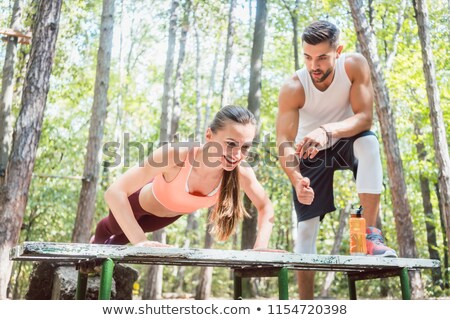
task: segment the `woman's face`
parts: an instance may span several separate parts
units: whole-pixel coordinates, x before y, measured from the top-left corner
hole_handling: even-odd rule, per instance
[[[230,171],[237,167],[242,160],[245,159],[252,145],[252,142],[255,136],[256,128],[254,124],[239,124],[229,120],[223,128],[214,133],[208,128],[206,135],[206,140],[208,143],[208,155],[209,161],[215,165],[220,165],[225,170]]]

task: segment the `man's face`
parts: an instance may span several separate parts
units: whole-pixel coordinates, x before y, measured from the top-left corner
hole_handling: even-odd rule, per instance
[[[333,48],[328,41],[320,43],[316,45],[312,45],[305,42],[303,42],[303,48],[305,65],[314,83],[321,83],[325,81],[332,73],[335,67],[336,61],[340,54],[342,50],[342,46],[338,46],[337,48]]]

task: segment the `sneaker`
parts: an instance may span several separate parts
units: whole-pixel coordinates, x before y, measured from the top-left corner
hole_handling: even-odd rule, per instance
[[[367,227],[366,230],[366,236],[367,252],[369,255],[387,257],[397,257],[396,251],[388,247],[384,243],[384,238],[380,230],[374,227]]]

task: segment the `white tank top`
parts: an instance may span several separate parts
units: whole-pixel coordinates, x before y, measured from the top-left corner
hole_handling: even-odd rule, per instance
[[[305,102],[303,107],[299,111],[299,125],[296,139],[296,143],[303,139],[307,134],[316,129],[321,125],[328,123],[341,121],[354,115],[351,106],[349,97],[350,93],[351,82],[345,70],[344,61],[345,63],[345,54],[341,54],[336,63],[336,68],[334,78],[330,86],[325,91],[321,91],[316,88],[313,83],[311,77],[305,67],[295,72],[300,80],[303,86],[305,94]],[[332,143],[333,145],[338,139],[333,138]]]

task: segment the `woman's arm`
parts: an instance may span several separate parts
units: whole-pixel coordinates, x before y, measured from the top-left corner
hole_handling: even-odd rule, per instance
[[[239,167],[240,179],[240,185],[258,211],[258,225],[257,236],[253,249],[264,249],[268,247],[270,237],[274,221],[274,212],[272,203],[257,179],[253,170],[247,163]]]
[[[168,169],[176,167],[175,153],[179,159],[181,157],[180,152],[180,148],[175,149],[171,147],[163,147],[154,151],[143,165],[139,164],[131,168],[116,180],[107,190],[104,195],[105,200],[114,217],[124,233],[133,245],[148,241],[145,233],[136,220],[132,211],[128,196],[135,192],[144,186],[158,174],[164,174]]]

